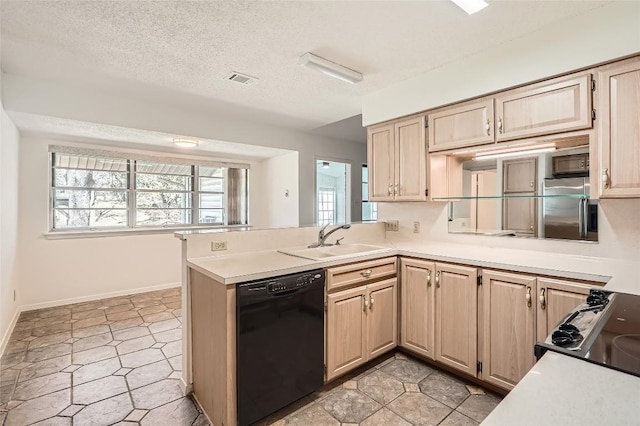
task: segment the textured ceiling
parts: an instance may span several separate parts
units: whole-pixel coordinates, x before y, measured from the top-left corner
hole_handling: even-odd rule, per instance
[[[151,96],[164,91],[203,100],[250,119],[310,130],[360,114],[362,96],[431,69],[487,49],[548,25],[601,6],[607,1],[490,1],[490,6],[475,15],[468,16],[448,0],[418,1],[54,1],[10,1],[2,0],[2,68],[6,72],[55,81],[79,82],[105,88],[125,96]],[[298,57],[307,50],[364,73],[364,82],[352,85],[336,80],[298,65]],[[223,80],[231,70],[260,78],[256,85],[247,86]],[[358,130],[342,128],[338,133]],[[332,132],[331,127],[319,131]]]
[[[173,139],[182,135],[172,135],[164,133],[73,120],[16,112],[9,112],[10,117],[23,134],[44,135],[53,138],[63,138],[70,141],[114,145],[132,148],[143,148],[148,145],[153,145],[155,150],[184,154],[199,154],[214,155],[223,159],[246,160],[244,161],[260,160],[285,154],[291,151],[267,147],[198,138],[200,144],[195,148],[183,149],[176,147],[173,143]]]

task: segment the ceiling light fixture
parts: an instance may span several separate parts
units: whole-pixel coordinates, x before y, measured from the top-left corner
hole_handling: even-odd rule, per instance
[[[483,9],[488,6],[487,2],[483,0],[450,0],[454,3],[468,14],[470,15],[475,13]]]
[[[186,138],[175,138],[174,137],[173,142],[176,146],[183,148],[192,148],[198,146],[199,142],[198,140]]]
[[[330,163],[327,161],[323,161],[322,163],[322,167],[325,169],[329,169],[330,167]]]
[[[299,63],[309,68],[312,68],[332,77],[351,83],[356,83],[363,80],[363,75],[359,72],[353,70],[333,62],[308,52],[300,56]]]
[[[518,156],[523,156],[543,153],[555,151],[557,149],[554,147],[547,147],[545,148],[541,148],[526,150],[515,151],[498,153],[493,153],[479,154],[474,157],[474,160],[484,160],[500,158]]]

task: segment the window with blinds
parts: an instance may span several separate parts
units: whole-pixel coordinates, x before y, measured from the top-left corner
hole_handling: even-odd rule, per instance
[[[244,168],[153,161],[131,158],[115,158],[99,155],[51,152],[51,230],[82,230],[182,226],[243,225],[248,223],[247,206],[248,171]]]

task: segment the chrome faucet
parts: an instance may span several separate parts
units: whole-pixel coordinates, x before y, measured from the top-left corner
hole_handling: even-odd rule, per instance
[[[318,242],[314,244],[309,245],[308,248],[313,248],[334,245],[330,244],[324,243],[330,235],[341,229],[348,229],[352,226],[349,224],[340,225],[330,231],[325,233],[326,228],[331,225],[327,224],[319,231],[318,238]],[[339,245],[339,239],[337,243]]]

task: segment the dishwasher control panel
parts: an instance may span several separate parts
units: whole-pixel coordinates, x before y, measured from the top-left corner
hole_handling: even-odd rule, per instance
[[[286,277],[269,281],[267,287],[269,293],[276,293],[288,291],[308,286],[315,282],[317,280],[324,280],[324,271],[314,271],[307,273],[299,274],[294,277]]]

